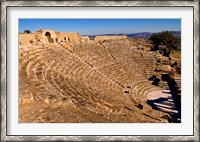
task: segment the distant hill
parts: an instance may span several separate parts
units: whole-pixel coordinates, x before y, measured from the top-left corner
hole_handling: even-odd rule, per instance
[[[153,33],[146,32],[143,32],[139,33],[135,33],[127,34],[128,37],[141,38],[150,38],[151,35],[153,35]]]
[[[127,35],[128,37],[137,38],[143,38],[147,39],[151,37],[149,36],[151,36],[155,33],[145,32],[141,32],[139,33],[122,34],[105,34],[99,36],[106,36],[123,35]],[[181,37],[181,31],[168,31],[175,36],[180,37]],[[94,39],[94,37],[100,35],[93,35],[88,37],[90,37],[90,39]]]
[[[127,34],[128,37],[141,38],[147,38],[145,39],[150,38],[150,36],[151,36],[156,33],[142,32],[141,33],[137,33]],[[181,37],[181,31],[168,31],[175,36],[180,37]]]

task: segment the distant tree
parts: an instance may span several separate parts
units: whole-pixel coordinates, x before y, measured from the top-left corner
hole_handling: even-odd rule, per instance
[[[152,50],[156,51],[159,50],[159,46],[161,45],[165,45],[167,49],[168,50],[164,49],[163,50],[170,52],[173,50],[180,50],[181,40],[181,39],[175,36],[169,32],[167,31],[165,31],[160,33],[154,34],[148,39],[151,40],[153,45]]]
[[[32,32],[29,30],[25,30],[24,33],[29,34]]]

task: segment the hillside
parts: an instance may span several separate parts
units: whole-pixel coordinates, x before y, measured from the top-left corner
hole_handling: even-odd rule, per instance
[[[104,34],[100,36],[112,36],[127,35],[128,37],[135,38],[145,38],[146,39],[151,38],[149,37],[157,32],[154,33],[146,32],[140,32],[138,33],[123,34]],[[180,37],[181,37],[181,31],[168,31],[175,36]],[[93,36],[89,35],[87,35],[91,38],[89,39],[94,39],[95,36],[98,36],[96,35],[91,35]]]

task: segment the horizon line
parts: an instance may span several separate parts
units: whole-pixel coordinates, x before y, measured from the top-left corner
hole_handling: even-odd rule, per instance
[[[148,32],[142,31],[144,32],[138,32],[124,33],[110,33],[96,34],[80,34],[80,36],[91,36],[106,35],[126,35],[131,34],[146,33],[160,33],[165,31],[172,32],[181,32],[181,30],[163,30],[159,32]],[[39,30],[45,30],[43,29],[39,29],[33,32],[31,30],[31,33],[34,33]],[[64,31],[64,32],[69,33],[80,33],[75,31],[73,32],[68,32]],[[52,30],[56,32],[63,32],[61,31],[56,31],[52,29],[45,29],[48,30]],[[20,32],[18,33],[24,33],[22,32],[18,31]]]

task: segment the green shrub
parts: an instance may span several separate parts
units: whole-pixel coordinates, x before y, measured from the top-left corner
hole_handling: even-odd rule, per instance
[[[148,39],[152,41],[153,46],[151,50],[155,51],[160,50],[159,47],[159,45],[165,45],[167,49],[167,51],[171,52],[172,50],[179,51],[181,50],[180,45],[181,47],[181,39],[175,36],[169,32],[167,31],[165,31],[160,33],[154,34]],[[161,50],[163,50],[162,48]]]

